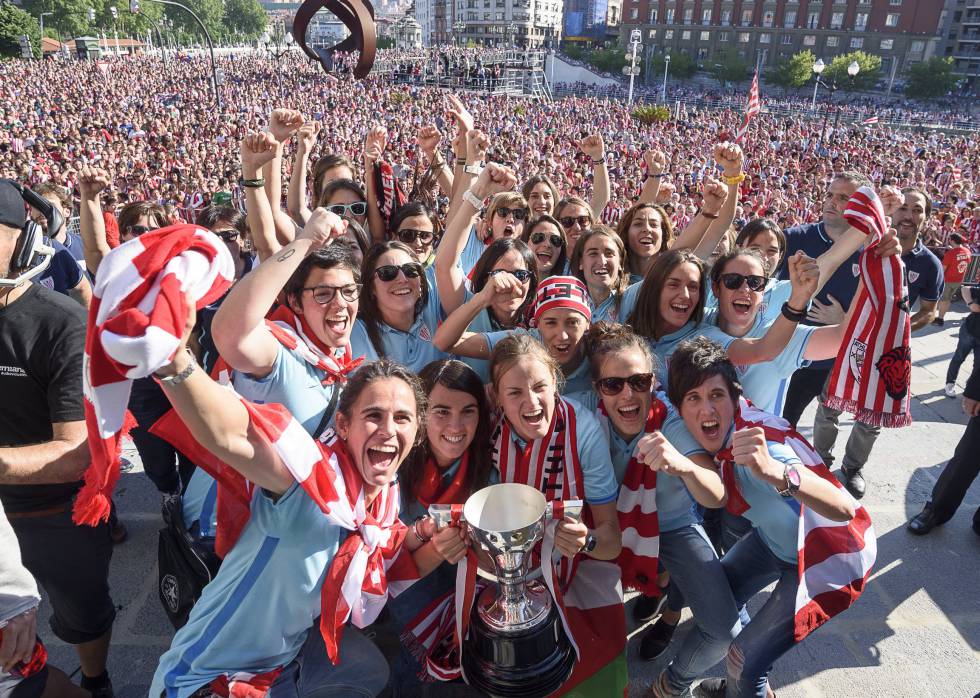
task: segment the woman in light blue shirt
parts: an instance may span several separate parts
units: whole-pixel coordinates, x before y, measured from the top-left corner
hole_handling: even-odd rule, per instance
[[[597,223],[579,237],[571,256],[570,266],[573,275],[580,279],[588,289],[592,310],[592,322],[606,321],[617,323],[622,296],[629,284],[629,275],[627,267],[627,253],[622,241],[612,228]]]

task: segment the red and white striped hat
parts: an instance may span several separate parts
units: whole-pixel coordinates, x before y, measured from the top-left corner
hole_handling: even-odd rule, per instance
[[[557,308],[568,308],[582,313],[591,324],[592,315],[591,306],[587,288],[582,281],[575,277],[569,276],[553,276],[544,280],[538,287],[536,292],[533,319],[535,325],[542,314],[549,310]]]

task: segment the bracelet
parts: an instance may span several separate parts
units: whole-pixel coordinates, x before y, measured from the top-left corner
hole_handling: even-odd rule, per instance
[[[458,166],[465,166],[468,160],[464,157],[456,157],[455,160],[455,164]]]
[[[606,164],[606,157],[604,154],[601,158],[597,159],[592,159],[592,163],[593,165]]]
[[[666,175],[665,173],[655,174],[648,173],[645,175],[645,179],[659,179],[665,177]]]
[[[715,213],[713,214],[705,212],[707,211],[702,210],[700,213],[702,216],[710,220],[713,220],[719,218],[720,213]]]
[[[464,201],[468,203],[472,206],[478,211],[483,210],[483,200],[481,199],[470,190],[468,189],[463,193],[462,197]]]
[[[483,171],[484,167],[482,163],[476,163],[472,165],[467,165],[463,167],[464,173],[476,176],[479,176]]]
[[[806,314],[805,310],[801,311],[791,307],[788,302],[784,302],[781,308],[781,312],[783,316],[792,322],[799,323],[806,319]]]
[[[163,377],[157,376],[160,383],[167,386],[174,386],[179,385],[185,381],[194,372],[197,367],[196,361],[189,348],[186,348],[187,354],[191,357],[191,361],[185,369],[171,376],[167,376]]]
[[[420,543],[424,544],[430,541],[432,538],[426,538],[421,535],[418,530],[418,523],[423,520],[429,518],[426,516],[419,516],[414,521],[412,529],[414,534]]]
[[[257,178],[255,179],[239,179],[239,185],[248,188],[259,188],[264,187],[265,183],[265,178]]]
[[[726,176],[722,175],[721,180],[727,185],[737,185],[743,182],[748,176],[743,172],[738,175],[734,176]]]

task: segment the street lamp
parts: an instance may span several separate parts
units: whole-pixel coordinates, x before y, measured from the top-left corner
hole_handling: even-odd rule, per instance
[[[815,75],[815,84],[811,107],[811,111],[814,111],[816,102],[817,90],[820,84],[820,76],[827,66],[820,58],[812,65],[812,70]]]
[[[667,84],[668,70],[671,58],[670,54],[666,53],[664,58],[665,66],[663,83],[662,92],[662,101],[666,106],[666,90]]]
[[[282,25],[282,32],[276,32],[272,35],[267,31],[261,35],[259,42],[271,57],[275,58],[276,62],[276,71],[278,90],[281,97],[282,93],[281,70],[281,60],[290,50],[293,42],[293,38],[290,32],[285,31],[285,22]]]
[[[53,12],[43,12],[39,14],[39,19],[40,35],[43,40],[44,34],[44,16],[50,16],[54,14]]]
[[[857,61],[852,61],[848,67],[847,71],[849,76],[853,78],[859,73],[860,67]]]
[[[642,44],[642,32],[637,29],[631,30],[630,41],[631,53],[626,56],[630,61],[630,76],[628,98],[628,106],[632,104],[633,98],[634,81],[637,73],[636,63],[637,53]]]
[[[460,19],[456,19],[458,20],[453,24],[453,29],[456,36],[458,45],[461,46],[463,45],[463,32],[465,31],[466,27],[465,23]]]

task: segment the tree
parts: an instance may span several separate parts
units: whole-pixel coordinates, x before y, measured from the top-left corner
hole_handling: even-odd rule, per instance
[[[20,57],[21,53],[20,44],[20,37],[25,34],[30,38],[31,45],[35,56],[40,55],[40,29],[37,21],[27,12],[7,2],[0,2],[0,56],[9,57]]]
[[[860,51],[855,51],[835,57],[822,76],[824,80],[843,90],[866,90],[874,87],[880,77],[881,57]],[[852,62],[857,62],[860,68],[859,72],[853,79],[848,73],[848,68]]]
[[[697,66],[693,59],[686,53],[678,52],[671,52],[668,70],[669,75],[676,78],[687,79],[693,77],[697,70]],[[652,59],[652,66],[653,74],[658,74],[662,75],[664,70],[664,56],[659,55]]]
[[[809,50],[805,50],[795,54],[787,60],[780,61],[766,76],[767,81],[771,82],[785,89],[801,87],[811,80],[813,75],[812,67],[815,62],[815,55]]]
[[[736,83],[744,80],[748,78],[750,73],[750,68],[748,64],[735,53],[731,51],[723,51],[716,55],[711,71],[712,75],[723,85],[730,83]]]
[[[224,23],[232,34],[248,39],[254,39],[261,35],[266,28],[267,22],[267,15],[257,0],[226,0],[224,8]]]
[[[922,99],[928,99],[942,97],[956,88],[957,78],[952,72],[954,64],[952,57],[943,58],[936,56],[926,61],[911,65],[906,72],[907,84],[905,92],[910,97]]]
[[[223,25],[224,11],[222,0],[182,0],[182,3],[192,10],[200,19],[210,34],[213,40],[217,43],[227,33]],[[166,6],[165,14],[173,23],[180,36],[182,41],[195,42],[204,45],[206,41],[199,26],[190,13],[180,8],[170,6]]]

